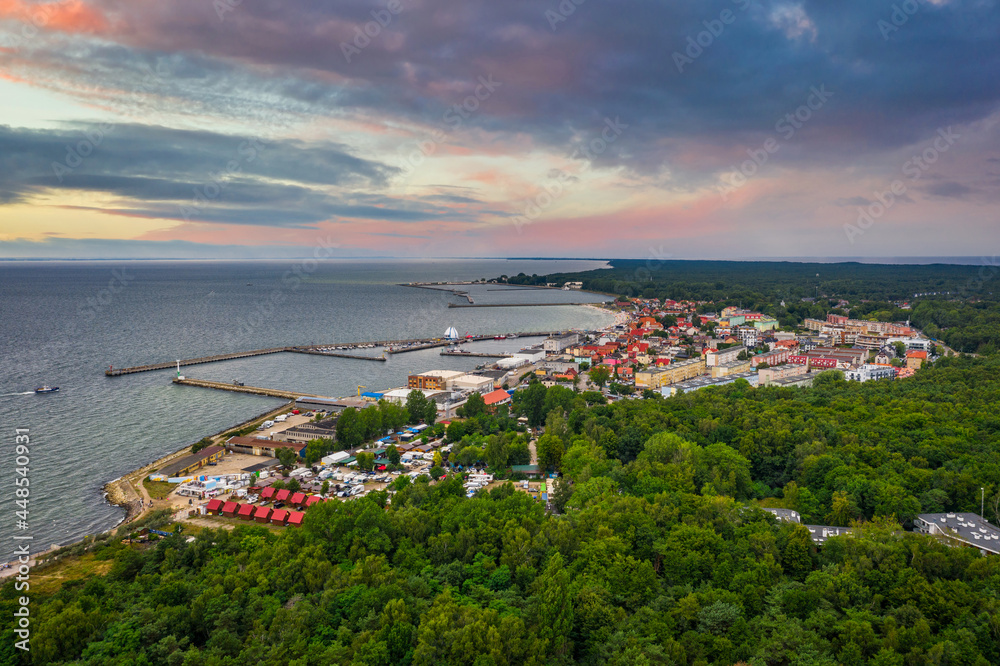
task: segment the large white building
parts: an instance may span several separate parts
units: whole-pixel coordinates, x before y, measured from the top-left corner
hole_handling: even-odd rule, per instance
[[[957,545],[964,545],[977,548],[984,554],[1000,554],[1000,530],[977,515],[969,513],[940,513],[938,514],[920,514],[914,521],[914,529],[919,532],[939,536],[948,540]]]
[[[543,348],[545,352],[554,353],[558,353],[574,345],[578,344],[580,336],[576,333],[568,333],[563,335],[548,337],[543,343]]]
[[[890,366],[866,364],[859,367],[846,370],[844,374],[846,379],[850,381],[858,381],[862,382],[875,380],[888,379],[894,379],[897,373],[896,369]]]
[[[710,367],[718,366],[738,360],[739,353],[748,351],[745,346],[735,346],[726,349],[707,352],[705,356],[706,365]]]

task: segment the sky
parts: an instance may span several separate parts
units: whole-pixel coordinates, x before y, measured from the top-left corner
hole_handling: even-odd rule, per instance
[[[58,0],[0,0],[0,258],[239,257],[333,256],[722,258],[731,257],[991,256],[1000,253],[1000,8],[996,0],[524,0]]]

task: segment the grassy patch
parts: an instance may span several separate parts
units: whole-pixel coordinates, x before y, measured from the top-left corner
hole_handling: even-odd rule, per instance
[[[177,487],[176,484],[172,484],[164,481],[151,481],[148,477],[143,480],[143,485],[151,498],[160,500],[164,499]]]
[[[33,571],[31,575],[31,593],[43,596],[49,596],[56,593],[65,584],[71,581],[85,579],[97,575],[106,575],[112,566],[114,561],[108,560],[97,560],[94,554],[88,554],[81,556],[75,556],[67,557],[60,561],[39,571]]]

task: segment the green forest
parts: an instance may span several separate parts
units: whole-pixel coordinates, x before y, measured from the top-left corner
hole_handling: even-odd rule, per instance
[[[981,266],[944,265],[887,265],[852,263],[743,262],[725,261],[649,260],[611,260],[611,268],[574,273],[504,276],[500,277],[511,284],[532,285],[582,281],[584,289],[624,297],[705,301],[714,312],[730,305],[756,310],[777,318],[783,328],[793,328],[809,317],[822,319],[830,312],[885,321],[909,321],[957,351],[967,353],[990,353],[1000,350],[1000,299],[995,291],[1000,270],[994,259]],[[912,303],[912,310],[898,307],[904,301]],[[848,308],[841,308],[841,300],[849,302]]]
[[[992,664],[1000,653],[1000,560],[907,531],[917,513],[948,510],[979,512],[980,488],[985,488],[987,518],[995,520],[1000,501],[1000,357],[946,358],[905,381],[846,383],[836,371],[817,377],[815,388],[752,388],[742,382],[669,398],[603,404],[602,397],[534,384],[519,394],[512,411],[547,427],[537,446],[551,469],[562,473],[552,514],[510,482],[467,499],[460,477],[399,479],[392,489],[349,502],[326,502],[308,509],[303,527],[275,532],[259,525],[203,531],[191,542],[182,533],[142,547],[98,539],[84,556],[106,564],[107,574],[82,576],[32,598],[32,652],[17,652],[11,628],[0,643],[2,663],[123,665],[364,664],[500,664],[879,665]],[[477,456],[498,467],[523,454],[513,417],[476,414],[449,434],[469,461]],[[853,535],[833,538],[817,549],[803,525],[778,522],[762,505],[797,509],[807,523],[856,526]],[[19,594],[10,583],[3,587],[0,611],[11,617]]]

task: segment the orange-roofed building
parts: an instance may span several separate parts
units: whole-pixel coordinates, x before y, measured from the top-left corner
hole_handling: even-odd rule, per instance
[[[923,351],[909,351],[906,355],[906,367],[913,370],[920,369],[927,359],[927,352]]]
[[[504,389],[499,389],[483,395],[484,404],[488,407],[494,407],[503,404],[507,404],[511,402],[511,396]]]

